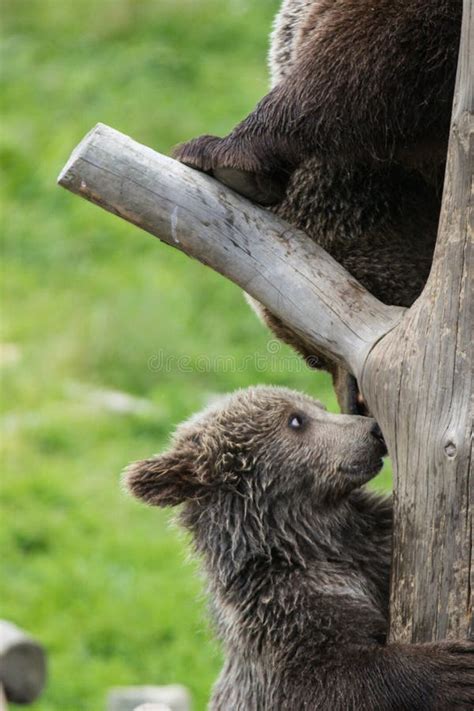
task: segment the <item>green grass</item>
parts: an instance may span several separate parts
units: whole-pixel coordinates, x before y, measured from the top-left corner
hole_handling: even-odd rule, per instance
[[[212,394],[256,383],[277,383],[307,391],[336,406],[327,377],[304,370],[285,347],[272,356],[267,333],[247,307],[238,288],[134,228],[57,188],[54,180],[75,144],[98,121],[105,122],[166,153],[176,143],[203,132],[222,134],[247,113],[267,89],[266,62],[267,36],[277,0],[2,0],[0,164],[5,168],[2,180],[2,439],[1,616],[18,623],[44,642],[49,652],[50,674],[46,694],[31,708],[40,711],[100,710],[110,685],[181,682],[191,689],[197,710],[203,709],[220,666],[220,654],[207,625],[203,587],[196,564],[187,560],[187,546],[165,512],[145,509],[125,496],[120,487],[120,471],[128,462],[161,450],[175,424],[203,405]],[[115,412],[101,393],[113,389],[141,399],[134,411]],[[236,368],[223,367],[218,358],[234,358]],[[179,368],[180,357],[189,357],[190,367]]]

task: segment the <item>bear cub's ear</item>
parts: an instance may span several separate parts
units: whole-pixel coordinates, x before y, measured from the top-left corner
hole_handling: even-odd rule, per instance
[[[131,464],[126,470],[124,476],[124,483],[128,490],[137,498],[142,500],[151,505],[164,507],[177,505],[198,495],[200,487],[193,468],[193,459],[189,451],[181,452],[174,450],[158,456]]]

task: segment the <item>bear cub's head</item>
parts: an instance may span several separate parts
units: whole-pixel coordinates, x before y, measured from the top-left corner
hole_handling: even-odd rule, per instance
[[[178,427],[169,450],[163,454],[131,465],[126,472],[126,484],[133,494],[151,505],[172,506],[183,503],[203,509],[237,497],[239,502],[246,501],[258,512],[259,506],[267,510],[283,499],[294,501],[311,499],[317,507],[337,504],[379,472],[386,449],[379,427],[372,418],[329,414],[320,402],[305,395],[282,388],[272,387],[253,387],[225,397]]]

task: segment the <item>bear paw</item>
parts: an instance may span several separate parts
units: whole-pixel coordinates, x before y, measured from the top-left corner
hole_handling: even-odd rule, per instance
[[[440,705],[435,708],[442,709],[474,709],[474,642],[467,640],[462,642],[444,643],[436,665],[439,671],[438,680],[441,693]]]
[[[266,206],[275,204],[281,200],[285,192],[285,180],[276,173],[272,173],[264,169],[261,162],[251,151],[245,148],[245,143],[232,136],[221,138],[208,135],[204,135],[178,146],[173,153],[173,157],[192,168],[208,173],[224,184],[252,201]]]

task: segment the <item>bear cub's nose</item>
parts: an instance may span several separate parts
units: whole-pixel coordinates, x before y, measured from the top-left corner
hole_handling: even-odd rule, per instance
[[[386,454],[387,452],[386,444],[385,442],[383,434],[377,422],[374,422],[370,430],[370,434],[382,445],[385,452]]]

